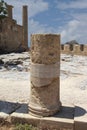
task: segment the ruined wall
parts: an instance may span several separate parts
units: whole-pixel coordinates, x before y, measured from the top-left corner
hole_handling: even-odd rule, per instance
[[[61,47],[61,53],[66,54],[79,55],[83,55],[87,56],[87,43],[86,45],[84,44],[79,45],[81,44],[78,45],[70,45],[64,44],[66,45],[62,44]]]
[[[23,41],[23,27],[19,25],[17,25],[16,21],[7,17],[7,18],[1,20],[0,23],[0,53],[1,53],[16,52],[20,50],[20,47]]]
[[[0,21],[0,53],[4,53],[17,52],[21,52],[27,50],[28,50],[28,19],[27,10],[27,6],[23,6],[23,24],[22,26],[17,24],[16,20],[13,19],[13,9],[12,11],[13,6],[11,5],[7,5],[8,15],[7,17],[1,20]]]

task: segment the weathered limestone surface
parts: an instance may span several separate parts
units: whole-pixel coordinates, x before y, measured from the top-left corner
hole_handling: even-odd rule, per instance
[[[33,77],[31,72],[31,93],[30,97],[29,110],[31,114],[38,116],[47,116],[52,115],[58,111],[59,111],[60,105],[60,96],[59,92],[60,80],[59,76],[60,64],[60,35],[44,34],[36,34],[31,36],[31,61],[35,66],[35,64],[41,66],[40,69],[34,70],[36,71],[32,73],[39,73],[38,74],[38,76],[35,74],[36,76],[36,78],[33,74]],[[52,72],[53,70],[54,72],[55,67],[53,69],[47,66],[55,66],[55,65],[56,63],[58,67],[57,72],[58,70],[58,74],[56,74],[53,72],[53,75]],[[49,70],[46,74],[46,69],[44,69],[48,67],[50,69],[51,73],[50,75]],[[32,63],[31,66],[32,68]],[[30,71],[32,72],[32,70]],[[42,75],[42,79],[41,77]],[[36,82],[36,86],[35,84]],[[44,66],[46,67],[43,67]]]
[[[42,117],[44,118],[35,117],[27,113],[26,106],[27,108],[26,104],[20,104],[21,106],[16,109],[14,107],[14,111],[9,111],[8,113],[8,109],[5,105],[5,109],[6,107],[7,109],[5,112],[4,110],[0,108],[0,124],[4,123],[7,124],[8,124],[8,123],[12,125],[12,124],[23,123],[23,124],[25,123],[30,124],[37,127],[41,130],[43,129],[45,130],[49,130],[47,129],[52,130],[87,130],[87,105],[83,104],[78,104],[74,106],[64,106],[66,105],[62,106],[62,107],[61,111],[56,114],[56,115],[49,117]],[[11,108],[13,109],[12,105]],[[15,105],[17,104],[12,104]]]
[[[50,117],[43,117],[41,118],[32,116],[32,115],[25,113],[21,113],[19,109],[19,112],[17,111],[11,114],[11,120],[10,120],[12,124],[15,124],[20,122],[23,123],[27,123],[33,125],[37,127],[41,130],[74,130],[74,118],[73,120],[74,116],[74,110],[75,112],[74,107],[75,106],[64,106],[60,109],[62,110],[55,115]]]
[[[80,47],[79,45],[74,45],[73,48],[73,54],[74,52],[77,56],[79,54],[80,56],[80,50],[81,52]]]
[[[70,47],[67,45],[65,45],[64,48],[64,53],[65,51],[67,55],[68,54],[70,53]]]
[[[12,115],[11,113],[11,122],[12,124],[23,123],[32,124],[32,125],[37,127],[41,130],[74,130],[74,121],[71,119],[64,118],[66,119],[64,119],[60,117],[61,118],[54,117],[50,117],[40,118],[32,116],[28,114],[17,113],[13,113]]]
[[[28,13],[27,8],[29,8],[25,5],[24,7],[23,5],[23,21],[22,19],[23,23],[23,44],[27,50],[28,46]]]
[[[0,33],[0,53],[17,52],[16,51],[20,50],[20,46],[22,45],[23,37],[23,32],[22,34],[23,30],[22,26],[18,25],[17,25],[16,21],[7,17],[7,18],[2,19],[0,22],[0,30],[1,28]]]
[[[12,12],[13,14],[12,10],[13,6],[11,5],[7,5],[8,9],[8,17],[12,19],[13,17],[13,15]]]
[[[66,54],[80,55],[87,56],[87,45],[83,44],[76,45],[78,44],[74,45],[76,44],[73,45],[72,46],[72,50],[70,46],[72,45],[66,45],[66,44],[63,45],[62,43],[61,48],[61,53]]]
[[[75,126],[75,130],[87,130],[87,105],[85,104],[79,104],[75,106],[75,115],[74,120]]]
[[[23,22],[23,26],[17,24],[16,20],[12,19],[13,15],[12,14],[12,10],[13,6],[9,5],[8,6],[8,17],[5,18],[0,20],[0,52],[1,54],[6,53],[16,52],[20,52],[24,51],[28,49],[28,27],[26,26],[28,26],[27,22],[28,24],[27,19],[28,21],[27,16],[27,6],[24,6],[23,9],[23,15],[24,13]]]
[[[87,55],[87,45],[84,45],[84,48],[83,55]]]

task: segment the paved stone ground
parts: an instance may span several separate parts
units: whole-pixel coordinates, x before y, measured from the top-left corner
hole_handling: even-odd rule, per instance
[[[12,127],[11,126],[18,123],[24,123],[31,124],[38,127],[39,129],[40,130],[61,130],[59,129],[64,130],[83,130],[81,129],[87,130],[87,105],[76,104],[75,106],[62,106],[60,112],[59,112],[53,116],[49,117],[45,117],[41,118],[37,117],[33,117],[32,115],[29,115],[28,110],[28,105],[26,104],[20,104],[10,103],[6,103],[6,109],[2,110],[0,113],[0,124],[4,130],[6,126],[7,130],[12,130]],[[4,128],[3,125],[3,124],[5,124]],[[12,109],[9,108],[12,107]],[[3,102],[2,105],[3,107]]]

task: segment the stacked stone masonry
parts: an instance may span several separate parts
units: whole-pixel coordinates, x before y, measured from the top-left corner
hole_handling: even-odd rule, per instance
[[[17,24],[16,20],[13,19],[12,16],[13,18],[12,14],[12,10],[13,6],[9,5],[7,6],[8,8],[8,16],[5,18],[0,20],[0,53],[4,53],[17,52],[25,50],[28,48],[28,29],[26,29],[26,25],[28,28],[27,17],[26,13],[27,11],[27,6],[23,6],[23,15],[24,13],[23,17],[24,21],[23,19],[24,23],[23,21],[23,26]],[[27,26],[26,24],[27,22]]]
[[[80,55],[87,56],[87,44],[83,44],[75,45],[77,44],[72,45],[62,44],[61,47],[61,53],[64,54],[78,55]]]
[[[42,117],[42,118],[31,116],[32,115],[28,114],[27,109],[27,104],[18,104],[13,103],[13,106],[12,103],[9,103],[10,108],[12,106],[12,109],[9,110],[9,107],[4,107],[6,108],[2,109],[1,108],[0,106],[1,111],[0,112],[0,125],[3,124],[10,124],[10,125],[22,123],[25,124],[23,123],[32,124],[34,126],[38,127],[39,129],[40,130],[87,130],[87,105],[85,104],[83,104],[79,105],[75,104],[72,106],[68,105],[70,106],[62,106],[61,111],[56,114],[56,115],[49,117]],[[24,108],[26,109],[23,109]]]

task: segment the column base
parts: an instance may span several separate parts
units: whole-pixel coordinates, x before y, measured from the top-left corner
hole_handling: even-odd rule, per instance
[[[55,114],[59,111],[60,111],[61,106],[61,102],[59,102],[58,106],[53,107],[55,106],[49,108],[39,107],[38,105],[38,107],[34,105],[34,106],[31,104],[29,104],[29,114],[36,117],[46,117],[51,116]]]

